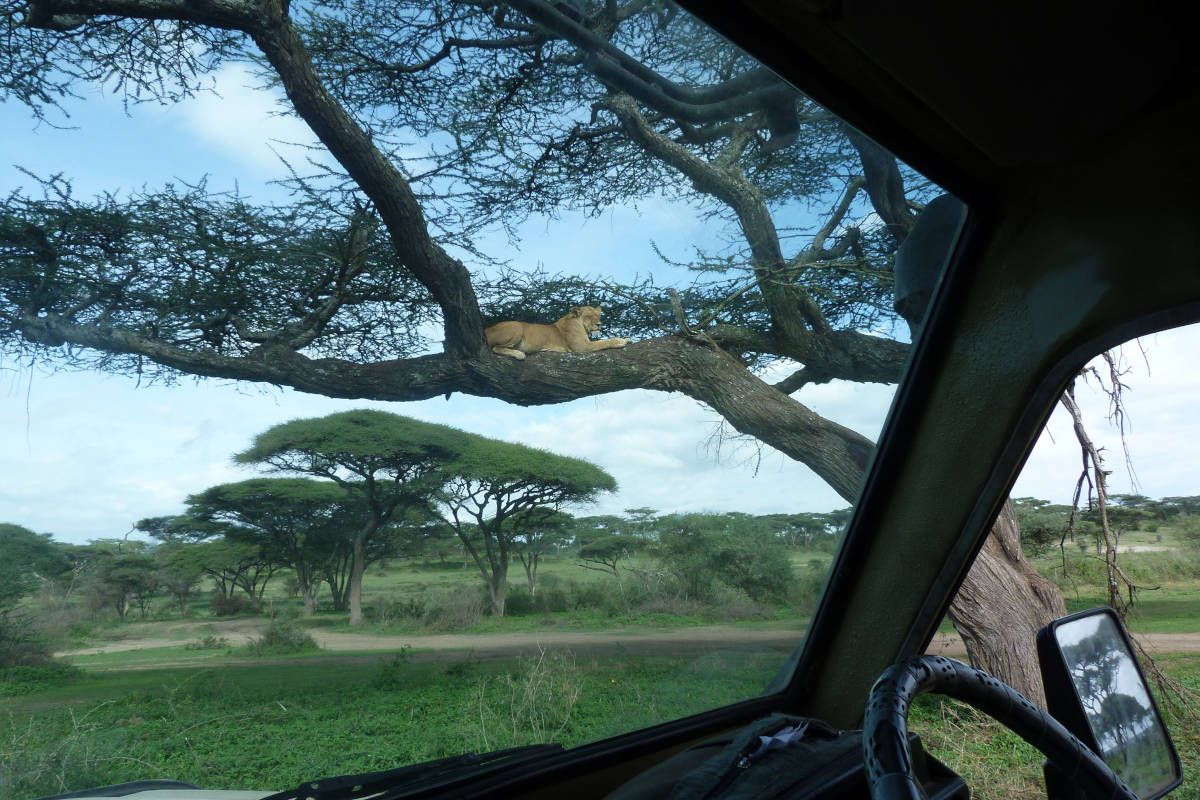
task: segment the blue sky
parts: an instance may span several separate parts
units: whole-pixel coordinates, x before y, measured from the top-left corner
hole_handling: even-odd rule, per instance
[[[183,497],[217,483],[249,477],[250,471],[231,465],[229,456],[248,445],[253,435],[277,422],[358,407],[376,407],[596,461],[616,477],[622,489],[589,511],[616,514],[625,508],[647,506],[663,511],[734,510],[756,513],[831,509],[845,504],[806,469],[771,450],[733,444],[717,450],[707,445],[719,424],[718,416],[685,397],[634,391],[534,409],[463,396],[406,404],[339,401],[261,386],[181,379],[176,386],[137,386],[131,377],[63,372],[0,362],[0,518],[71,541],[124,535],[138,518],[181,512]],[[212,189],[234,188],[261,200],[278,194],[266,182],[283,174],[275,151],[296,155],[283,141],[309,141],[308,131],[293,119],[269,115],[242,72],[229,68],[219,75],[220,98],[207,95],[174,107],[136,106],[128,118],[114,95],[102,93],[70,107],[72,130],[35,124],[24,108],[0,104],[0,190],[29,184],[14,164],[44,175],[60,171],[71,177],[78,195],[158,186],[175,177],[192,183],[206,176]],[[520,266],[617,276],[664,271],[649,242],[683,258],[693,243],[713,240],[707,225],[690,211],[653,202],[588,220],[570,215],[552,223],[540,219],[525,225],[519,251],[497,236],[486,248]],[[1145,493],[1155,496],[1200,493],[1193,470],[1177,450],[1186,430],[1194,430],[1191,411],[1200,383],[1191,370],[1194,335],[1147,339],[1153,373],[1131,376],[1132,446]],[[797,399],[868,436],[876,437],[891,400],[892,386],[833,384],[804,388]],[[1065,500],[1074,484],[1078,459],[1068,427],[1052,420],[1052,436],[1044,437],[1015,493]],[[1091,410],[1093,436],[1112,442],[1101,401]],[[1114,483],[1124,479],[1118,456]]]

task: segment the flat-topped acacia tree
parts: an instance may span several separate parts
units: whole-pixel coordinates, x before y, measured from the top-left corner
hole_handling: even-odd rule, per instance
[[[388,525],[407,509],[426,505],[431,495],[444,481],[444,467],[465,449],[472,436],[456,429],[376,410],[352,410],[319,418],[295,420],[277,425],[256,436],[250,448],[233,456],[236,463],[261,464],[276,472],[311,475],[333,481],[358,508],[361,523],[351,540],[352,559],[349,584],[350,624],[362,624],[362,582],[366,567],[368,547],[380,536],[389,534]]]
[[[342,549],[349,549],[349,536],[344,535],[345,527],[353,524],[356,498],[336,483],[305,478],[254,478],[243,481],[213,486],[186,498],[189,514],[198,519],[229,523],[224,535],[232,540],[249,543],[295,573],[306,616],[314,615],[321,581],[329,561],[337,558]]]
[[[504,616],[508,571],[511,558],[529,546],[521,530],[544,523],[551,523],[562,508],[590,503],[601,493],[616,491],[616,479],[591,462],[513,443],[503,442],[472,435],[469,446],[446,466],[447,480],[437,496],[450,515],[451,524],[478,568],[488,590],[494,616]],[[531,592],[534,585],[530,576]]]

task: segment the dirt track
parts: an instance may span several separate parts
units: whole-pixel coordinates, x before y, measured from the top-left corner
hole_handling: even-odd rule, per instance
[[[717,625],[663,631],[557,632],[553,631],[500,634],[374,635],[370,634],[315,631],[311,633],[325,651],[391,654],[409,646],[412,661],[495,660],[537,653],[540,649],[573,651],[577,656],[618,656],[699,655],[729,649],[769,649],[789,654],[801,639],[801,633],[791,630],[756,630]],[[260,634],[265,620],[240,618],[209,623],[147,623],[131,625],[121,631],[128,636],[105,645],[56,653],[61,656],[83,655],[179,646],[209,634],[224,638],[231,647],[240,645]],[[1200,653],[1200,633],[1170,634],[1142,634],[1137,637],[1151,653]],[[957,634],[938,634],[927,652],[955,657],[965,657],[965,648]]]

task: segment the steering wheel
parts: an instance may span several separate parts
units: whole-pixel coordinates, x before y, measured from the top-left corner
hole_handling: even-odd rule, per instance
[[[1047,756],[1087,797],[1135,800],[1139,797],[1119,778],[1105,762],[1051,716],[1015,690],[986,673],[955,660],[940,656],[913,656],[889,667],[872,687],[867,705],[863,736],[863,750],[872,800],[926,800],[927,796],[913,774],[911,755],[907,739],[907,717],[912,700],[926,691],[944,694],[963,701],[1001,722]]]

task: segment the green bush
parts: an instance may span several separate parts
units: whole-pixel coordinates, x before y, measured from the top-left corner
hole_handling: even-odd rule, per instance
[[[792,599],[803,612],[810,612],[815,609],[826,580],[828,571],[826,563],[817,559],[813,559],[800,571],[793,588]]]
[[[465,589],[444,591],[427,598],[423,615],[421,621],[430,628],[447,631],[471,627],[481,623],[485,613],[490,607],[490,600],[487,593],[481,589]]]
[[[410,645],[403,645],[399,651],[390,658],[380,663],[374,682],[375,687],[382,689],[394,689],[403,687],[407,682],[411,674],[408,652]]]
[[[308,632],[298,627],[292,620],[276,619],[271,622],[260,637],[249,642],[244,649],[252,655],[259,656],[285,655],[321,649]]]
[[[791,567],[786,546],[777,536],[764,532],[748,532],[736,534],[702,529],[685,525],[661,534],[659,554],[675,593],[709,603],[713,602],[720,583],[738,589],[757,602],[777,602],[783,600],[791,590],[795,579]]]
[[[0,669],[43,665],[51,659],[48,645],[40,638],[27,616],[13,609],[2,609],[0,613]]]
[[[538,598],[532,595],[524,587],[515,587],[509,586],[505,600],[505,615],[510,616],[522,616],[540,613]]]
[[[183,649],[191,651],[228,649],[229,643],[225,637],[216,635],[212,633],[207,633],[199,640],[186,643]]]
[[[213,616],[221,617],[256,612],[256,604],[243,594],[234,594],[227,597],[217,590],[210,594],[209,603],[210,611]]]

